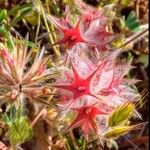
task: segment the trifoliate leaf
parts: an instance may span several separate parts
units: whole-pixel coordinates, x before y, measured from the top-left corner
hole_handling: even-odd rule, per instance
[[[22,107],[16,108],[16,106],[14,105],[12,105],[9,110],[9,115],[5,113],[3,116],[3,119],[6,124],[7,126],[8,124],[8,130],[7,134],[8,138],[13,145],[19,144],[24,142],[28,140],[32,137],[32,129],[28,121],[27,117],[23,114],[24,112]]]
[[[122,106],[119,106],[111,115],[110,113],[108,124],[111,128],[112,127],[116,126],[121,125],[127,121],[131,116],[133,113],[134,109],[134,105],[130,103],[131,104],[126,104]]]
[[[15,144],[19,144],[28,140],[32,137],[32,129],[26,117],[21,117],[20,120],[17,121],[12,123],[9,127],[9,129],[7,133],[7,135],[11,143],[17,145]]]
[[[139,31],[140,27],[140,24],[138,20],[134,11],[131,11],[131,12],[127,18],[126,21],[126,26],[131,30],[134,32],[135,32]]]

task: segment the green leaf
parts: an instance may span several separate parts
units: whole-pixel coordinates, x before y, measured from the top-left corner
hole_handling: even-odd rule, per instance
[[[127,6],[130,4],[132,0],[121,0],[121,4]]]
[[[14,104],[10,109],[10,115],[9,116],[10,120],[14,121],[12,120],[16,119],[16,108]]]
[[[134,105],[130,103],[128,104],[124,104],[123,106],[119,106],[114,112],[110,114],[108,124],[111,128],[112,127],[116,126],[121,125],[128,121],[129,117],[130,118],[134,111]]]
[[[109,129],[104,133],[104,137],[109,139],[110,138],[115,138],[119,136],[123,135],[130,131],[133,127],[131,126],[116,126],[118,127],[114,127]]]
[[[7,133],[7,135],[11,143],[15,145],[18,144],[22,143],[31,139],[32,135],[33,134],[32,129],[26,117],[21,117],[17,122],[17,120],[11,124]]]
[[[109,3],[112,4],[117,2],[119,0],[109,0]]]
[[[32,42],[27,40],[23,40],[15,39],[16,43],[25,44],[30,47],[34,47],[35,45],[36,44]]]
[[[24,15],[24,17],[23,17],[25,20],[26,21],[32,25],[38,25],[38,16],[37,12],[36,12],[32,10],[33,11],[31,11]]]
[[[148,68],[149,61],[148,57],[150,56],[147,54],[141,54],[137,60],[136,62],[138,63],[142,63],[146,69],[147,66]]]
[[[17,15],[15,14],[22,10],[31,9],[33,8],[33,3],[28,3],[20,6],[19,4],[18,6],[14,7],[9,11],[8,10],[8,15]]]
[[[0,22],[1,22],[5,19],[7,15],[7,11],[4,9],[0,9]]]
[[[125,17],[124,15],[121,19],[120,17],[120,22],[121,28],[125,28],[126,24]]]
[[[17,14],[12,21],[10,25],[11,26],[13,26],[17,24],[17,22],[21,20],[21,18],[22,20],[24,16],[32,10],[32,9],[29,8],[29,9],[24,10],[24,11]]]
[[[140,24],[138,20],[134,11],[131,11],[131,12],[127,18],[126,21],[126,26],[131,30],[134,32],[135,32],[139,31],[140,27]]]
[[[11,123],[9,118],[7,114],[5,113],[2,117],[5,124],[7,124],[7,125]]]
[[[0,26],[0,34],[5,37],[8,37],[9,33],[8,32],[5,28],[4,26]]]
[[[24,111],[22,107],[16,108],[16,106],[14,105],[12,105],[9,110],[9,116],[5,113],[3,116],[4,123],[5,122],[8,126],[8,130],[7,134],[8,138],[13,145],[19,144],[24,142],[30,139],[31,138],[33,133],[32,134],[32,129],[26,116],[23,115]]]
[[[13,16],[14,16],[14,17],[11,22],[10,25],[10,27],[16,25],[16,23],[22,19],[23,19],[23,17],[31,11],[33,10],[33,4],[32,3],[28,3],[20,6],[17,6],[13,8],[9,11],[8,12],[8,16],[11,16],[9,15]]]
[[[7,44],[8,49],[12,50],[13,48],[13,44],[14,46],[12,38],[9,32],[4,26],[0,26],[0,35],[4,37],[5,39],[6,44],[5,42],[6,46]]]

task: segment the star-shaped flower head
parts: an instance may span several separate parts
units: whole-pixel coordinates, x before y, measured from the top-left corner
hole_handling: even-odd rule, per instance
[[[90,105],[86,105],[85,103],[85,105],[79,108],[75,108],[74,110],[77,114],[76,118],[74,120],[71,124],[67,129],[68,130],[72,129],[76,127],[80,126],[82,130],[83,131],[85,136],[88,137],[88,134],[93,131],[96,133],[98,133],[99,128],[102,128],[97,126],[98,123],[96,122],[97,120],[95,119],[99,116],[109,116],[107,115],[111,112],[108,112],[104,111],[99,108],[98,107],[96,104]]]
[[[34,60],[33,63],[30,61],[32,56],[32,59],[35,56],[34,49],[31,49],[28,53],[28,49],[27,45],[17,44],[14,48],[12,52],[10,52],[6,49],[4,45],[0,48],[0,89],[4,89],[5,92],[4,92],[2,96],[0,92],[0,97],[4,99],[15,100],[20,96],[26,97],[32,101],[36,99],[36,100],[42,96],[47,96],[45,95],[50,94],[50,91],[48,87],[49,83],[45,82],[52,77],[51,75],[56,73],[56,70],[51,68],[47,70],[47,63],[49,58],[47,57],[43,57],[45,51],[43,47],[41,51],[38,48],[39,52],[36,55]]]
[[[69,53],[71,60],[71,67],[72,73],[69,74],[65,77],[67,78],[65,82],[59,82],[54,85],[57,89],[61,89],[59,90],[65,92],[60,95],[65,95],[66,99],[61,101],[61,106],[65,109],[70,108],[75,106],[79,107],[78,103],[82,104],[81,101],[86,101],[88,95],[89,96],[93,98],[93,99],[90,104],[92,104],[97,101],[102,102],[109,106],[114,107],[120,104],[124,103],[129,100],[132,101],[136,99],[139,95],[138,93],[133,90],[130,86],[131,85],[125,84],[124,80],[125,81],[127,81],[124,77],[131,68],[132,68],[130,63],[128,64],[119,64],[121,65],[116,64],[116,59],[117,55],[121,52],[113,52],[108,55],[104,56],[101,61],[98,62],[98,64],[93,64],[90,60],[86,58],[82,59],[76,55],[71,53]],[[72,95],[67,95],[68,90],[71,94]],[[68,82],[68,78],[69,80],[71,82]]]
[[[70,48],[74,46],[75,44],[80,42],[84,42],[84,40],[81,34],[80,27],[80,23],[81,19],[78,19],[77,23],[75,24],[77,25],[72,25],[70,19],[70,11],[68,7],[66,7],[65,13],[65,17],[63,18],[57,18],[51,15],[52,16],[46,16],[48,17],[48,21],[49,19],[55,26],[59,31],[59,32],[63,34],[63,37],[57,42],[54,44],[63,44],[67,47],[65,48]]]
[[[137,100],[140,96],[139,93],[132,88],[131,85],[131,84],[135,85],[134,84],[139,81],[138,80],[132,79],[126,79],[125,77],[133,67],[131,64],[132,60],[132,58],[128,63],[118,64],[119,65],[115,64],[113,65],[109,68],[106,67],[106,70],[102,73],[98,83],[96,87],[95,85],[95,90],[96,94],[98,92],[102,99],[104,99],[112,105],[112,106],[121,104],[127,102],[129,99],[129,101],[133,101]],[[111,101],[108,100],[111,99]]]
[[[95,74],[96,76],[97,72],[101,72],[107,63],[108,60],[105,60],[98,65],[99,66],[95,66],[91,63],[93,62],[88,62],[84,61],[79,57],[78,56],[71,53],[69,55],[71,59],[71,64],[72,74],[69,75],[69,78],[72,78],[72,82],[67,84],[66,82],[64,83],[57,83],[53,86],[56,88],[64,91],[68,91],[73,94],[72,95],[69,99],[65,100],[65,101],[62,100],[61,104],[62,106],[64,101],[64,107],[65,106],[72,108],[71,107],[76,105],[76,101],[78,104],[78,101],[82,99],[83,97],[90,96],[94,98],[95,99],[100,100],[96,95],[91,89],[92,89],[92,82],[95,77]],[[76,64],[78,61],[78,64],[76,67],[75,64],[75,62]],[[65,105],[65,104],[69,104],[70,105]],[[79,66],[78,66],[79,64],[81,65]],[[67,77],[68,79],[68,76]],[[66,92],[65,93],[66,95]],[[93,101],[94,103],[94,100]]]
[[[100,50],[104,50],[112,39],[112,37],[114,37],[112,33],[106,31],[107,21],[107,17],[103,14],[100,12],[96,18],[92,19],[89,20],[91,21],[85,21],[87,20],[87,16],[89,15],[89,17],[94,16],[93,12],[91,12],[92,14],[83,14],[79,15],[76,22],[77,22],[74,26],[71,22],[71,19],[69,18],[70,14],[68,7],[67,7],[65,15],[67,15],[63,18],[57,18],[51,15],[52,16],[47,16],[48,20],[53,23],[58,30],[63,34],[63,37],[57,42],[54,44],[64,44],[67,48],[71,48],[77,44],[82,44],[84,43],[94,47],[97,47],[99,51]]]

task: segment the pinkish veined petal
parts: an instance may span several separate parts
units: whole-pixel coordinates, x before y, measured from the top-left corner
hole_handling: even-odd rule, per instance
[[[100,80],[98,85],[99,89],[99,90],[104,89],[108,89],[111,85],[113,81],[114,77],[114,73],[115,69],[112,69],[108,71],[101,74],[100,76]]]
[[[77,55],[70,52],[69,55],[69,56],[72,61],[72,63],[76,69],[77,71],[78,69],[78,74],[79,74],[81,78],[85,79],[94,68],[94,64],[89,60],[85,59],[87,58],[83,59],[82,59],[78,56]]]
[[[70,25],[65,19],[61,18],[57,18],[51,15],[47,15],[47,18],[49,22],[53,23],[56,27],[57,28],[60,30],[67,29],[71,27]]]

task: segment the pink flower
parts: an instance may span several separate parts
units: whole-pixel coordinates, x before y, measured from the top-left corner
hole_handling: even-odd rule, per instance
[[[62,90],[66,90],[72,93],[73,94],[72,99],[68,100],[69,101],[73,103],[77,101],[84,96],[91,96],[95,98],[97,98],[95,94],[91,92],[92,81],[98,70],[100,72],[105,66],[107,62],[107,60],[105,60],[96,67],[92,69],[92,64],[89,63],[89,65],[81,59],[77,57],[77,56],[70,53],[71,63],[72,70],[73,74],[71,78],[73,78],[73,81],[71,83],[67,84],[58,84],[54,85],[54,87]],[[72,62],[73,59],[74,63],[77,61],[80,61],[80,64],[82,64],[84,68],[87,67],[89,71],[88,73],[89,74],[85,76],[84,70],[81,69],[83,69],[81,65],[79,69],[79,71]]]
[[[107,18],[104,14],[103,10],[99,8],[100,9],[96,9],[96,8],[91,6],[80,0],[75,0],[76,5],[82,16],[83,20],[84,23],[86,27],[89,27],[90,23],[95,20],[99,20],[99,22],[104,23],[106,23],[107,19]]]
[[[65,95],[65,99],[64,101],[63,97],[60,103],[60,105],[66,112],[70,110],[71,108],[76,107],[80,107],[84,105],[84,102],[90,102],[87,104],[91,105],[96,102],[103,103],[109,107],[115,107],[130,100],[131,101],[135,100],[139,95],[128,85],[123,83],[124,81],[124,77],[126,74],[131,68],[130,62],[129,64],[116,65],[115,63],[116,57],[118,52],[114,52],[108,56],[106,55],[99,63],[94,65],[90,60],[86,60],[82,59],[76,55],[71,53],[69,53],[70,58],[71,60],[71,64],[72,74],[65,74],[66,78],[66,81],[61,81],[62,79],[61,77],[59,82],[53,86],[55,87],[60,91],[58,92],[62,91],[61,94],[62,97]],[[88,97],[91,97],[92,100],[88,101]]]
[[[92,61],[84,57],[82,59],[77,55],[70,52],[69,56],[71,60],[71,68],[72,72],[64,72],[67,80],[61,81],[65,77],[59,79],[61,80],[55,86],[59,92],[61,96],[59,104],[60,109],[62,114],[66,116],[70,112],[73,110],[78,114],[67,130],[72,129],[79,126],[81,127],[86,137],[92,131],[100,135],[108,126],[107,121],[108,123],[108,117],[110,114],[118,105],[126,103],[128,101],[133,101],[137,99],[139,95],[130,87],[129,83],[135,83],[131,81],[127,81],[124,77],[132,67],[131,64],[131,60],[128,64],[122,63],[124,64],[116,64],[117,55],[121,52],[120,51],[107,53],[102,57],[97,64],[92,63]],[[69,94],[72,93],[72,95]]]
[[[95,87],[96,91],[97,92],[98,92],[102,99],[104,99],[110,103],[110,105],[114,106],[120,104],[121,104],[129,100],[131,101],[135,101],[140,95],[131,88],[129,84],[125,83],[125,81],[127,81],[124,77],[129,71],[132,68],[131,63],[130,61],[128,64],[117,65],[113,65],[112,68],[108,69],[108,70],[103,72],[99,80],[98,86]],[[106,79],[109,77],[109,78],[107,81]],[[130,82],[132,82],[133,83],[131,79]],[[111,101],[108,100],[111,99]]]
[[[94,47],[97,47],[99,51],[107,49],[108,44],[112,41],[112,37],[114,37],[112,33],[106,31],[107,21],[107,17],[103,14],[100,12],[99,12],[97,17],[94,17],[95,15],[96,14],[91,11],[88,12],[90,13],[80,14],[82,15],[78,16],[77,23],[76,25],[72,25],[70,19],[69,20],[70,13],[68,9],[67,10],[66,16],[65,18],[61,18],[59,19],[53,16],[47,16],[50,21],[56,26],[56,28],[60,30],[60,31],[63,35],[63,37],[57,42],[54,44],[64,44],[67,48],[71,48],[77,44],[82,43],[84,43]]]
[[[81,126],[81,127],[83,131],[85,136],[87,136],[87,135],[90,131],[94,131],[96,133],[98,132],[98,128],[99,128],[97,125],[96,121],[96,117],[102,115],[107,115],[110,113],[103,111],[101,111],[96,105],[96,104],[92,105],[89,105],[91,106],[85,105],[79,108],[74,109],[77,113],[77,115],[73,122],[71,124],[67,129],[68,130],[72,129],[76,127]]]

